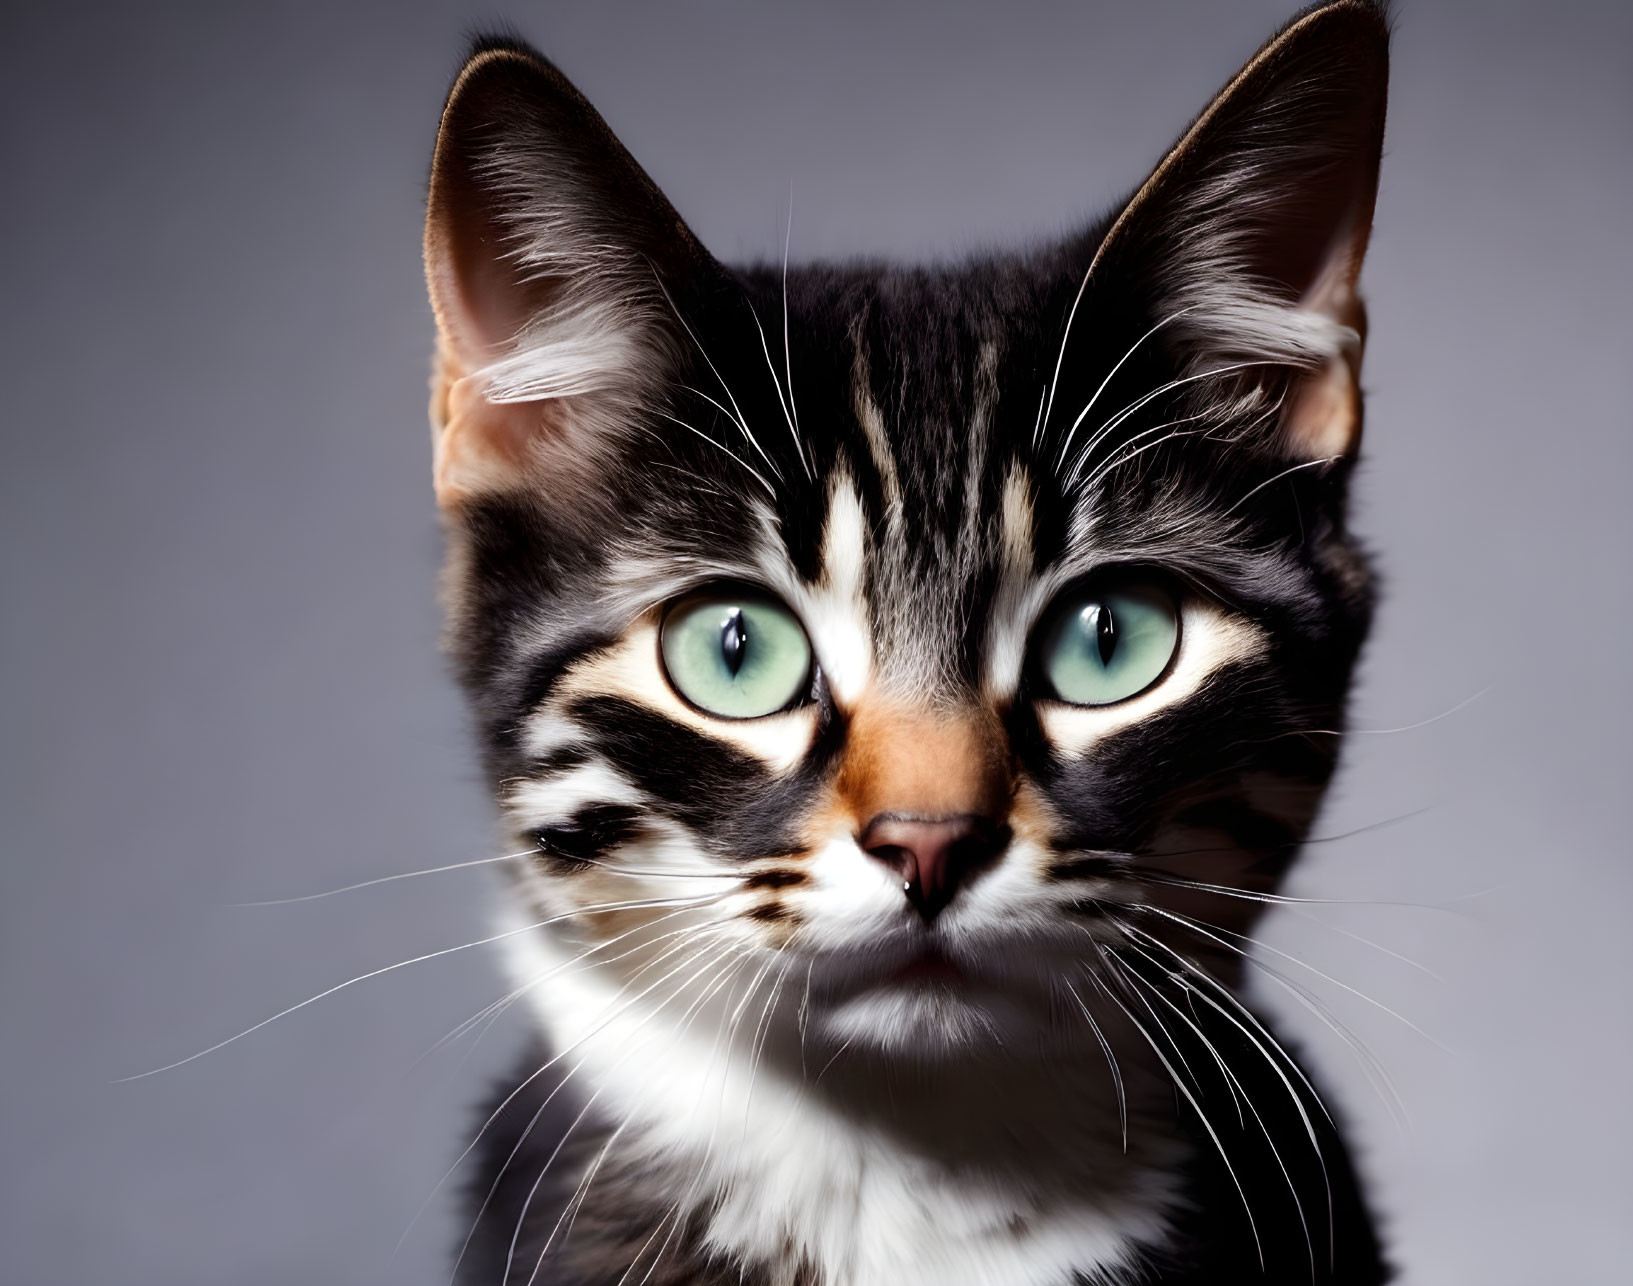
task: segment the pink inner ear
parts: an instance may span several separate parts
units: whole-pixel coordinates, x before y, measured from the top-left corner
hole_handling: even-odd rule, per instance
[[[438,149],[425,236],[426,269],[430,294],[441,337],[467,371],[479,370],[500,355],[547,299],[540,283],[524,281],[514,267],[515,231],[507,227],[470,172],[472,160],[450,148]]]
[[[482,378],[465,374],[464,367],[445,344],[440,346],[431,407],[434,435],[433,480],[438,506],[448,512],[473,495],[513,488],[530,473],[534,442],[546,431],[554,401],[496,404],[485,398]]]
[[[1306,13],[1276,37],[1230,82],[1158,167],[1113,225],[1095,260],[1120,243],[1119,262],[1149,273],[1157,285],[1158,305],[1178,318],[1166,339],[1199,369],[1208,361],[1250,359],[1295,372],[1280,426],[1282,444],[1292,455],[1314,460],[1353,453],[1360,433],[1359,344],[1365,317],[1355,291],[1371,223],[1383,131],[1387,74],[1387,33],[1378,13],[1369,6],[1338,4]]]
[[[456,243],[449,248],[447,264],[432,262],[428,270],[434,279],[432,287],[439,329],[447,343],[466,367],[475,370],[491,362],[520,331],[529,313],[521,303],[520,294],[501,263],[494,262],[480,251],[473,252]]]
[[[1354,332],[1356,338],[1322,366],[1299,379],[1289,393],[1289,402],[1282,419],[1283,440],[1294,453],[1314,460],[1352,455],[1358,447],[1361,424],[1359,374],[1366,329],[1365,309],[1356,290],[1367,238],[1367,228],[1357,230],[1351,228],[1332,246],[1298,307],[1325,316]]]
[[[1316,371],[1301,377],[1289,394],[1289,402],[1282,420],[1282,439],[1293,454],[1313,460],[1339,458],[1353,453],[1358,445],[1361,418],[1356,353],[1334,357]]]

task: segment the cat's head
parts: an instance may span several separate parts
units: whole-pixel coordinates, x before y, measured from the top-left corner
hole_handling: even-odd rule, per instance
[[[530,921],[580,952],[575,966],[700,991],[728,959],[799,979],[807,1022],[860,1046],[930,1051],[1043,1031],[1064,995],[1088,993],[1109,959],[1228,952],[1296,850],[1331,772],[1351,670],[1370,615],[1370,580],[1343,513],[1360,431],[1358,273],[1370,226],[1383,124],[1387,34],[1374,6],[1345,1],[1296,19],[1230,83],[1114,218],[1036,251],[926,269],[862,266],[728,270],[713,259],[581,96],[540,56],[511,42],[479,47],[453,86],[435,153],[426,246],[440,345],[433,395],[436,489],[450,531],[449,644],[471,698],[507,826],[534,857],[517,865],[516,894]]]

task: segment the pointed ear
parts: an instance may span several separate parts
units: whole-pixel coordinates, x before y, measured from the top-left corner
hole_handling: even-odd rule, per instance
[[[1356,286],[1371,227],[1384,127],[1389,35],[1381,7],[1366,0],[1338,0],[1303,13],[1268,43],[1220,93],[1147,180],[1107,233],[1090,272],[1145,282],[1156,298],[1166,344],[1176,347],[1193,375],[1242,363],[1264,364],[1237,369],[1230,386],[1263,395],[1264,365],[1294,371],[1281,404],[1281,450],[1312,459],[1351,455],[1358,446],[1360,429],[1359,368],[1366,321]]]
[[[673,313],[660,284],[695,280],[712,262],[682,221],[584,98],[541,55],[518,43],[480,46],[457,76],[442,116],[432,167],[425,239],[426,272],[439,343],[432,398],[437,499],[447,509],[476,493],[560,483],[593,472],[610,439],[643,403],[657,396],[681,349]]]

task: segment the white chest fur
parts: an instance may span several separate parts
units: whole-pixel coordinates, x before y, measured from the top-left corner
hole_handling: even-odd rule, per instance
[[[685,1004],[644,1004],[594,972],[563,971],[551,945],[524,934],[510,953],[519,984],[552,971],[551,981],[529,994],[554,1048],[598,1108],[620,1124],[614,1144],[641,1158],[658,1197],[677,1211],[711,1210],[706,1239],[716,1248],[792,1278],[802,1264],[833,1286],[1053,1286],[1081,1274],[1111,1283],[1121,1280],[1139,1245],[1161,1241],[1179,1147],[1136,1116],[1125,1147],[1114,1104],[1073,1117],[1068,1081],[1020,1087],[993,1076],[986,1107],[924,1133],[924,1116],[890,1101],[898,1086],[872,1084],[873,1103],[848,1095],[841,1063],[800,1065],[800,1051],[779,1063],[762,993],[739,1011],[705,1017]],[[1004,1117],[1021,1093],[1048,1099],[1065,1088],[1060,1103],[1029,1103],[1018,1124]]]

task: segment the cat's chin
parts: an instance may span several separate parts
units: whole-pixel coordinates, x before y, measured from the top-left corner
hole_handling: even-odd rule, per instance
[[[1019,1031],[1036,1028],[1040,1018],[1021,999],[988,986],[977,986],[963,980],[927,976],[894,979],[829,1003],[812,1014],[821,1035],[838,1047],[940,1060],[1008,1045]]]

